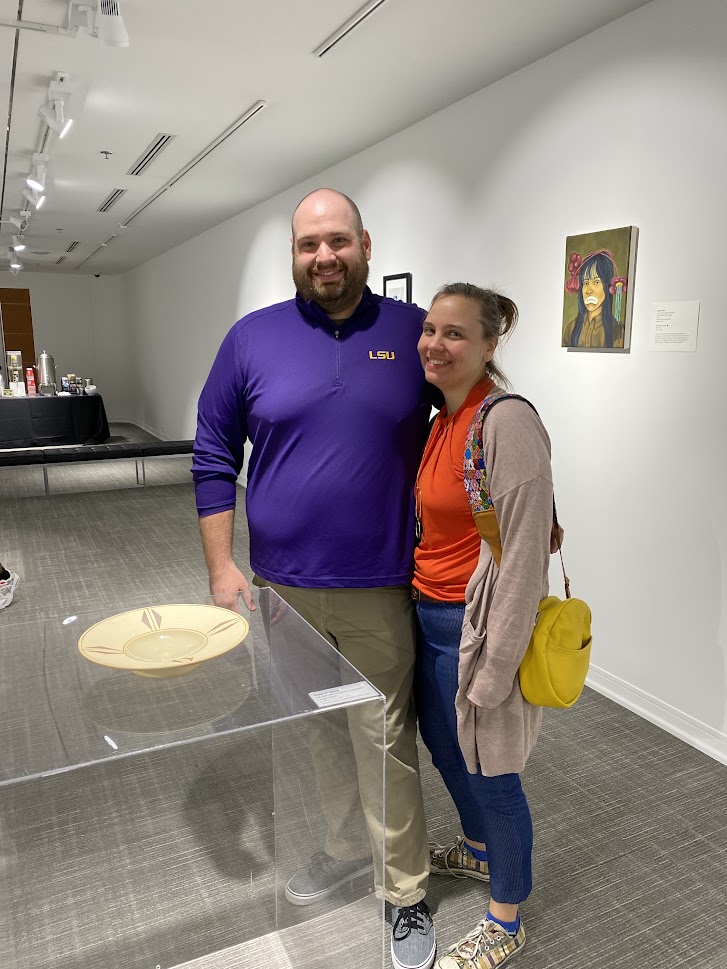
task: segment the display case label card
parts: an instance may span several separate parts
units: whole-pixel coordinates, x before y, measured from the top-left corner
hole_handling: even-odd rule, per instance
[[[700,307],[700,301],[655,302],[652,305],[652,311],[649,350],[675,352],[694,352],[697,348],[697,336]]]
[[[370,684],[363,681],[318,691],[310,692],[309,696],[318,707],[337,706],[362,700],[376,698],[379,694]]]

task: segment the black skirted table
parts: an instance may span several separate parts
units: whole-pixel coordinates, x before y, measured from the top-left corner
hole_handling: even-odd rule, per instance
[[[19,398],[0,397],[0,448],[42,447],[78,444],[100,444],[107,440],[110,434],[102,396],[84,396],[31,397]]]

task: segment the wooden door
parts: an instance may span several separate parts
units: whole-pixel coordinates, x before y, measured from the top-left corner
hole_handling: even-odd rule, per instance
[[[5,350],[20,350],[22,354],[23,370],[34,365],[36,361],[30,300],[30,293],[28,289],[0,288],[0,310],[2,317],[3,340]]]

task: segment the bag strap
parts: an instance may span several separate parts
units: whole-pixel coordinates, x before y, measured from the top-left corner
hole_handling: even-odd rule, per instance
[[[485,398],[473,417],[467,433],[464,456],[464,483],[471,511],[474,516],[491,510],[494,517],[494,507],[490,494],[487,479],[487,471],[484,458],[484,423],[488,414],[497,403],[507,399],[516,399],[525,402],[539,418],[537,410],[531,402],[520,395],[499,391]],[[555,537],[561,563],[566,599],[571,598],[570,582],[566,573],[562,551],[561,534],[554,495],[553,497],[553,520],[551,535]]]

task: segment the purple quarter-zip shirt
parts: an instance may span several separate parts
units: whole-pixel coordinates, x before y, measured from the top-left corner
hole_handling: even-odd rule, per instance
[[[253,446],[247,474],[246,508],[250,533],[250,566],[258,576],[279,584],[318,588],[361,588],[405,584],[411,581],[414,535],[413,488],[430,407],[416,346],[425,312],[418,307],[373,295],[368,288],[352,317],[343,323],[331,320],[316,303],[296,298],[252,313],[235,324],[224,339],[200,397],[193,466],[198,514],[203,517],[235,507],[235,481],[243,465],[243,444],[248,437]]]

